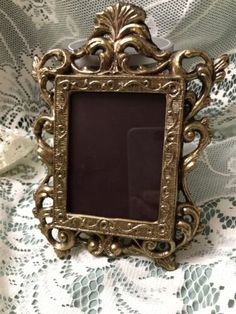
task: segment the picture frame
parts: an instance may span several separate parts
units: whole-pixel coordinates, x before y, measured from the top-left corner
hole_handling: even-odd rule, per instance
[[[33,77],[39,84],[42,99],[50,106],[50,113],[42,113],[34,124],[34,131],[38,144],[38,157],[47,165],[47,174],[35,193],[35,204],[34,215],[40,220],[40,228],[59,256],[63,256],[76,245],[83,245],[94,255],[118,256],[122,254],[140,254],[154,259],[156,263],[169,270],[176,270],[175,254],[176,250],[185,247],[201,229],[200,220],[200,210],[193,201],[187,183],[187,176],[194,166],[202,150],[209,144],[211,136],[207,117],[197,118],[196,115],[210,103],[209,93],[214,83],[222,80],[225,74],[224,70],[228,64],[228,56],[224,55],[214,61],[208,54],[197,49],[190,49],[172,52],[162,51],[154,44],[145,21],[146,15],[142,9],[134,5],[119,3],[105,9],[96,15],[94,31],[84,46],[76,50],[56,49],[51,50],[41,57],[35,56],[33,63]],[[86,109],[90,130],[95,128],[94,120],[89,120],[91,109],[83,105],[84,100],[96,103],[98,99],[103,98],[104,112],[110,111],[110,104],[115,102],[116,96],[122,94],[123,112],[128,115],[129,100],[137,94],[146,96],[145,109],[142,105],[144,101],[135,107],[135,112],[140,111],[140,115],[149,110],[149,103],[154,102],[148,95],[155,95],[158,104],[163,94],[165,101],[165,111],[162,130],[163,134],[160,168],[159,199],[155,204],[157,208],[157,219],[151,221],[120,216],[110,217],[111,209],[107,216],[99,215],[99,211],[81,213],[79,208],[83,205],[69,203],[80,190],[80,174],[69,167],[80,159],[81,154],[71,153],[71,136],[76,133],[75,140],[79,134],[86,135],[86,128],[78,129],[81,123],[74,122],[75,130],[71,132],[71,126],[76,115],[70,114],[73,95],[79,99],[83,94],[83,101],[78,101],[73,105],[81,113]],[[130,64],[130,57],[126,50],[131,47],[139,55],[153,60],[147,64]],[[136,132],[132,139],[133,152],[137,152],[137,147],[141,147],[144,141]],[[184,143],[192,143],[197,139],[197,144],[189,153],[183,154]],[[190,88],[194,80],[198,80],[201,86],[200,93]],[[189,59],[191,69],[187,70],[183,64],[185,59]],[[88,201],[92,196],[87,193],[83,204],[92,204]],[[89,60],[91,56],[97,59],[97,64],[91,64]],[[133,173],[137,172],[138,167],[133,166],[135,158],[132,158]],[[196,58],[201,58],[202,62],[191,63]],[[153,110],[159,110],[161,104],[153,106]],[[71,212],[69,205],[76,208],[76,212]],[[54,139],[51,145],[48,134]],[[103,158],[111,158],[103,152]],[[71,181],[77,181],[72,189]],[[138,135],[142,142],[135,141]],[[119,103],[112,107],[121,108]],[[74,172],[73,180],[68,180]],[[99,104],[96,113],[100,114]],[[92,177],[88,190],[91,190]],[[118,129],[123,129],[120,122]],[[113,134],[113,127],[108,130]],[[86,144],[80,151],[86,149]],[[86,137],[82,140],[87,143]],[[114,191],[118,189],[114,186]]]

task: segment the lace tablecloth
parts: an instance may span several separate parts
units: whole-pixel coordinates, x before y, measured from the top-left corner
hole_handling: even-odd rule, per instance
[[[38,89],[31,76],[32,55],[41,54],[51,48],[65,46],[69,42],[79,37],[85,37],[90,33],[95,12],[114,2],[105,0],[98,1],[92,0],[72,1],[52,0],[10,0],[0,2],[0,138],[5,139],[4,143],[0,140],[0,313],[32,314],[65,313],[80,313],[93,314],[100,313],[173,314],[210,313],[225,314],[236,313],[236,161],[236,54],[234,54],[236,45],[236,10],[235,1],[162,0],[150,1],[129,1],[143,6],[148,12],[148,22],[153,34],[170,38],[174,43],[176,49],[191,47],[205,49],[215,57],[223,52],[231,52],[230,63],[225,80],[211,91],[212,103],[204,112],[208,114],[214,134],[212,143],[201,157],[194,172],[190,176],[189,181],[193,195],[202,209],[202,222],[207,225],[202,234],[197,236],[189,249],[177,252],[177,260],[179,267],[176,271],[168,272],[154,265],[151,260],[141,257],[129,257],[113,259],[104,257],[96,258],[79,248],[73,249],[70,256],[63,260],[57,258],[52,248],[37,228],[38,221],[32,216],[33,200],[33,193],[43,177],[45,169],[37,159],[35,151],[35,143],[32,137],[31,125],[35,117],[46,108],[39,98]]]

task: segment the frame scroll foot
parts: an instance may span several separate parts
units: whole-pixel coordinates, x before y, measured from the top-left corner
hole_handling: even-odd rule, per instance
[[[70,250],[61,250],[54,248],[54,250],[58,258],[63,259],[64,258],[69,254]]]
[[[159,266],[160,266],[169,271],[173,271],[176,270],[177,267],[175,259],[175,255],[171,255],[171,256],[165,258],[159,259],[154,259],[156,265]]]

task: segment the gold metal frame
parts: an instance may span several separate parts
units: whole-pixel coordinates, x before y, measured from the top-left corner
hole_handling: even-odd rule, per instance
[[[59,255],[63,255],[74,246],[78,244],[85,245],[92,254],[99,255],[117,256],[121,254],[142,254],[150,257],[167,269],[172,270],[176,268],[174,252],[189,243],[199,229],[200,211],[192,200],[186,182],[188,173],[192,170],[199,155],[210,141],[210,133],[207,118],[198,119],[194,118],[198,112],[209,104],[209,94],[214,82],[222,80],[225,74],[224,70],[228,63],[228,55],[223,55],[214,62],[207,53],[194,49],[172,52],[162,51],[153,43],[148,29],[145,23],[145,12],[140,8],[130,4],[118,3],[97,14],[93,33],[84,46],[72,52],[60,49],[51,50],[41,58],[35,56],[33,64],[33,76],[39,84],[42,98],[50,107],[50,114],[41,114],[34,124],[34,130],[38,144],[38,155],[47,166],[48,172],[35,194],[36,206],[33,213],[40,221],[40,228]],[[159,217],[157,221],[153,222],[118,219],[80,215],[68,213],[66,202],[67,169],[68,111],[69,97],[71,92],[91,92],[89,91],[112,92],[131,92],[166,93],[166,114]],[[134,48],[139,55],[153,59],[153,63],[148,65],[129,66],[129,57],[125,50],[128,46]],[[97,67],[79,66],[77,61],[92,55],[97,56],[99,60]],[[183,143],[193,142],[198,133],[199,139],[197,147],[187,155],[182,156]],[[189,73],[183,66],[183,60],[199,57],[203,60],[194,66]],[[190,82],[196,79],[201,82],[201,90],[198,94],[188,88]],[[55,145],[51,147],[45,137],[45,132],[53,135]],[[181,190],[184,198],[183,202],[178,201],[178,195]],[[53,205],[45,205],[46,198],[52,199]],[[50,65],[45,65],[51,61],[55,61]],[[56,236],[53,230],[57,230]]]

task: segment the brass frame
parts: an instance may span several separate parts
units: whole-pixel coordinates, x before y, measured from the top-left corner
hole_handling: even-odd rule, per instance
[[[176,268],[174,252],[189,243],[199,229],[200,211],[193,202],[187,186],[187,175],[193,168],[200,153],[210,141],[210,134],[207,118],[198,119],[194,118],[198,112],[209,104],[209,94],[214,82],[222,80],[225,74],[224,70],[228,63],[228,55],[223,55],[214,62],[206,53],[196,49],[191,49],[173,52],[162,51],[153,43],[148,29],[145,23],[145,12],[140,8],[130,4],[118,3],[97,14],[93,33],[84,46],[72,52],[61,49],[51,50],[41,58],[35,56],[33,64],[33,76],[39,84],[42,98],[50,107],[50,114],[41,114],[34,124],[34,131],[38,144],[38,155],[47,166],[48,172],[35,194],[36,207],[33,214],[39,219],[41,230],[59,255],[63,255],[78,243],[85,245],[92,254],[99,255],[117,256],[121,254],[142,254],[150,257],[167,269],[172,270]],[[160,212],[157,222],[139,221],[69,214],[66,207],[66,180],[68,121],[68,101],[70,92],[80,92],[98,91],[105,92],[153,92],[166,94],[166,116],[161,185]],[[154,59],[153,64],[134,67],[129,65],[128,56],[125,49],[132,46],[140,55]],[[99,59],[99,67],[79,66],[77,62],[81,58],[95,54]],[[183,142],[193,142],[198,133],[199,139],[197,147],[187,155],[182,156]],[[184,59],[189,59],[199,57],[203,60],[188,72],[182,65]],[[196,79],[201,82],[201,90],[199,94],[187,88],[190,82]],[[44,135],[45,131],[54,135],[54,147],[49,144]],[[183,202],[176,200],[180,190],[184,198]],[[53,200],[53,205],[45,205],[44,201],[48,198]],[[56,59],[56,63],[51,66],[45,64]],[[126,243],[119,238],[130,238]],[[53,230],[55,229],[59,232],[55,237]]]

